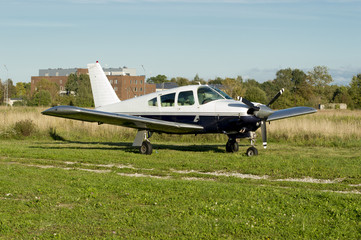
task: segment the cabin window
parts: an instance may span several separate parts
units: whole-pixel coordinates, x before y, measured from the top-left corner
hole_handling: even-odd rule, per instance
[[[200,104],[205,104],[212,101],[220,99],[224,99],[222,96],[210,88],[208,87],[199,87],[197,92],[199,103]]]
[[[171,93],[173,94],[162,95],[161,98],[161,106],[164,107],[170,107],[174,106],[175,98],[175,93]]]
[[[154,98],[150,100],[148,102],[149,107],[150,106],[157,106],[157,98]]]
[[[185,92],[180,92],[178,96],[178,105],[181,106],[187,106],[192,105],[196,102],[194,102],[194,98],[193,91],[183,91]]]

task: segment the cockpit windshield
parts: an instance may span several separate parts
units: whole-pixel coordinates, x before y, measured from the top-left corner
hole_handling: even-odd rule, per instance
[[[213,89],[209,87],[199,87],[197,92],[198,98],[198,100],[200,105],[205,104],[212,101],[220,99],[224,99],[224,97],[218,93],[218,92]]]
[[[211,86],[209,86],[220,94],[227,99],[232,99],[232,97],[231,97],[221,90],[215,87]]]

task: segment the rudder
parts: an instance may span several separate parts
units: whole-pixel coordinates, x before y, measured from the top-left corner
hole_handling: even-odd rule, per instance
[[[96,63],[88,64],[87,66],[88,68],[91,85],[93,96],[95,107],[96,108],[115,103],[120,102],[120,101],[114,90],[111,85],[102,68],[98,62]]]

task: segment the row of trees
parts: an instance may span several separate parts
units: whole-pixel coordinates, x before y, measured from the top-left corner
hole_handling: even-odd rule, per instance
[[[327,67],[323,66],[317,66],[307,73],[299,69],[293,69],[289,68],[280,70],[276,73],[276,77],[272,80],[260,83],[253,79],[244,80],[241,76],[234,78],[219,78],[208,80],[207,82],[196,75],[192,81],[182,77],[174,78],[169,80],[163,75],[159,75],[148,79],[147,83],[153,83],[174,82],[181,86],[191,84],[205,83],[218,85],[222,85],[222,89],[229,95],[234,98],[241,96],[253,101],[263,103],[268,103],[275,94],[282,88],[286,90],[281,98],[273,104],[273,108],[283,108],[302,105],[316,107],[320,104],[331,103],[346,103],[350,109],[361,108],[361,74],[354,76],[348,86],[330,85],[334,81],[328,71]]]
[[[66,94],[59,94],[59,85],[44,78],[37,82],[34,92],[31,92],[31,83],[25,83],[19,82],[14,86],[12,81],[10,79],[2,83],[0,79],[1,88],[0,93],[0,103],[4,103],[4,93],[7,83],[8,89],[8,94],[9,98],[20,98],[24,101],[14,103],[15,105],[38,106],[70,105],[86,107],[93,107],[94,105],[89,76],[85,74],[78,75],[74,74],[70,74],[65,87]]]
[[[354,76],[348,86],[331,85],[333,80],[326,67],[322,66],[317,66],[307,73],[299,69],[293,69],[289,68],[280,70],[276,73],[276,77],[272,80],[260,83],[253,79],[244,80],[241,76],[234,78],[217,78],[206,81],[197,75],[192,80],[182,77],[173,78],[169,80],[165,75],[160,75],[146,79],[148,83],[159,83],[174,82],[181,86],[192,84],[212,84],[217,85],[228,94],[234,98],[241,96],[253,101],[263,103],[268,103],[275,94],[282,88],[286,90],[283,95],[273,104],[272,108],[285,108],[295,106],[308,106],[317,107],[318,104],[331,103],[346,103],[350,109],[357,108],[361,109],[361,74]],[[13,98],[17,97],[25,100],[21,104],[32,106],[71,105],[86,107],[90,107],[94,106],[89,77],[85,74],[78,75],[71,73],[65,86],[67,94],[59,95],[59,87],[57,84],[44,79],[38,82],[36,86],[36,91],[31,92],[30,87],[30,83],[17,82],[15,87],[10,79],[5,82],[0,82],[0,103],[3,103],[5,84],[8,83],[8,89],[9,97]]]

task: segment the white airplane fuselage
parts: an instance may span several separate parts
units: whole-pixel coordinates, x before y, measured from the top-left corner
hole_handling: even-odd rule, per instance
[[[241,102],[231,99],[227,99],[211,87],[202,85],[190,85],[148,94],[108,105],[96,108],[96,110],[107,112],[137,116],[173,122],[178,122],[201,125],[205,129],[202,131],[189,132],[192,133],[220,133],[233,134],[238,132],[243,129],[243,131],[254,131],[258,128],[260,119],[252,115],[247,114],[248,107]],[[202,102],[201,95],[198,89],[204,89],[207,91],[211,91],[219,96],[213,97],[218,99],[210,99],[209,102]],[[186,104],[182,103],[180,99],[183,93],[192,94],[193,102]],[[174,100],[170,105],[161,100],[165,96],[174,96]],[[153,99],[156,101],[149,102]]]

